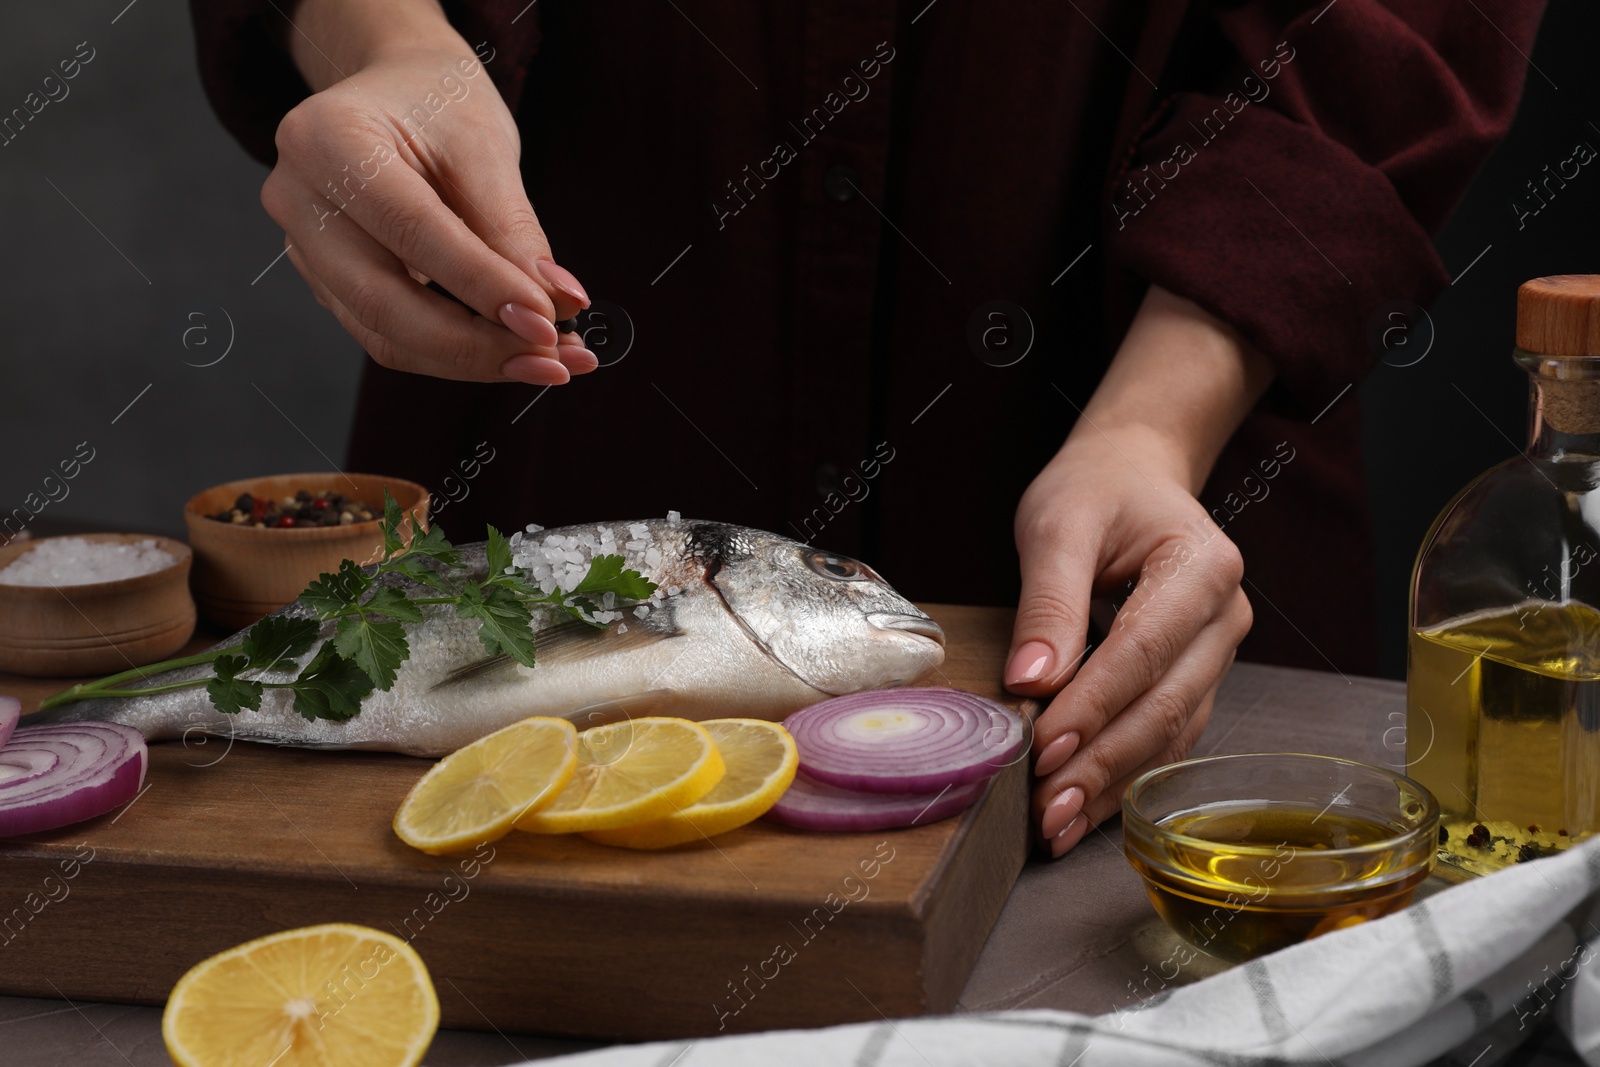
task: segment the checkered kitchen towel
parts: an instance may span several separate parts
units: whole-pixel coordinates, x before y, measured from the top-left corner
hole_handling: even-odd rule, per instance
[[[1600,839],[1551,858],[1524,864],[1449,889],[1392,916],[1317,938],[1114,1014],[1095,1017],[1040,1010],[918,1018],[829,1028],[627,1046],[538,1062],[540,1067],[745,1067],[749,1065],[920,1067],[990,1064],[1027,1067],[1196,1067],[1306,1064],[1342,1067],[1410,1067],[1447,1055],[1460,1064],[1486,1067],[1511,1051],[1550,1004],[1587,1063],[1600,1065],[1600,979],[1590,965],[1600,948]]]

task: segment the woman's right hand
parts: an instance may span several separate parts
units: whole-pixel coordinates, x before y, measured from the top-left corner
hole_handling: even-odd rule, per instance
[[[394,369],[459,380],[562,384],[598,365],[577,334],[558,334],[554,322],[574,316],[590,302],[577,280],[554,262],[547,240],[523,188],[519,166],[520,140],[514,120],[472,49],[446,24],[425,43],[355,49],[331,27],[322,27],[345,65],[338,75],[322,72],[326,86],[285,115],[277,131],[278,161],[262,189],[262,204],[286,234],[287,254],[321,303],[378,363]],[[290,30],[291,51],[313,86],[318,86],[317,64],[332,68],[334,60],[318,48],[306,59],[306,43]],[[296,14],[301,32],[314,22],[318,0],[304,0]],[[426,288],[433,279],[461,304]]]

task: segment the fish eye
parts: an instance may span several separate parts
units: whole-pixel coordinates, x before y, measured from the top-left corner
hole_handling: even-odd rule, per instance
[[[824,552],[813,552],[807,558],[808,564],[813,571],[822,576],[847,581],[856,581],[865,580],[868,575],[865,567],[857,561],[846,557]]]

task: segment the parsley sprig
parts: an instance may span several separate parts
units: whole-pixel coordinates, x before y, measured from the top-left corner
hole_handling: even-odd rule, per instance
[[[479,639],[488,656],[505,655],[530,668],[535,666],[534,610],[554,609],[597,627],[595,616],[607,593],[619,607],[649,599],[657,587],[617,555],[595,555],[584,578],[572,590],[543,592],[513,560],[511,543],[492,525],[487,530],[485,577],[474,581],[460,573],[461,555],[437,526],[424,531],[412,515],[406,537],[404,514],[385,488],[382,559],[368,570],[346,558],[335,572],[319,574],[297,598],[312,614],[298,617],[268,616],[251,627],[240,644],[153,664],[72,687],[41,702],[41,709],[90,698],[137,696],[203,686],[216,710],[230,714],[259,709],[266,689],[290,689],[295,710],[308,720],[347,721],[360,713],[362,700],[375,690],[388,691],[411,652],[405,623],[421,623],[426,607],[449,604],[460,618],[479,620]],[[131,684],[166,670],[210,664],[211,676],[139,687]],[[439,595],[414,597],[396,586],[377,582],[385,574],[398,574]],[[292,678],[274,677],[312,649],[322,639],[321,648]],[[332,637],[322,638],[323,629],[332,622]]]

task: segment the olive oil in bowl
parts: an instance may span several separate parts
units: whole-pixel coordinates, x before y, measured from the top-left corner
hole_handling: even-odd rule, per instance
[[[1349,761],[1301,754],[1256,754],[1185,761],[1149,773],[1131,787],[1124,801],[1125,854],[1142,876],[1154,908],[1172,930],[1196,948],[1226,961],[1244,961],[1334,930],[1384,916],[1407,905],[1434,865],[1438,807],[1424,789],[1392,772]]]

